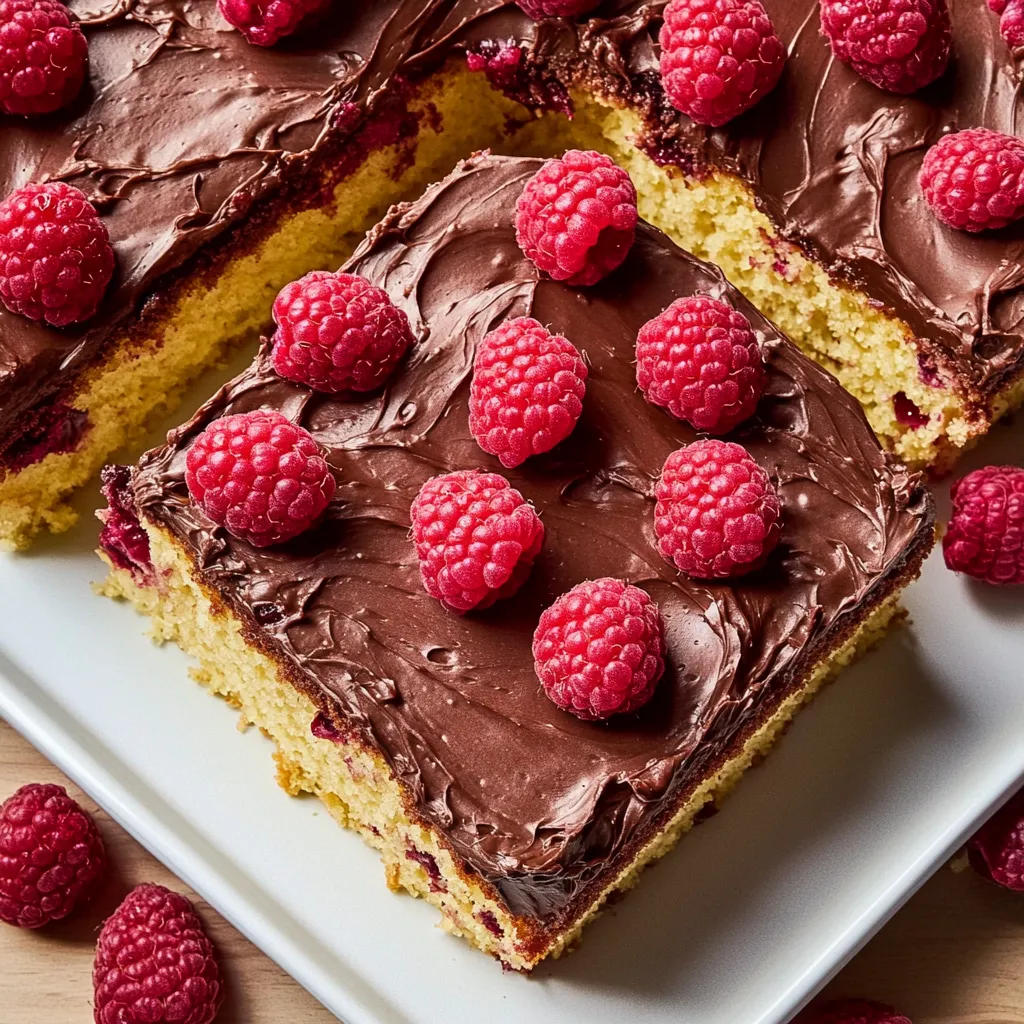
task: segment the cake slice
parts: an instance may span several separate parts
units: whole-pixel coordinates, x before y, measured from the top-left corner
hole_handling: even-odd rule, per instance
[[[441,910],[443,926],[520,971],[567,950],[613,892],[632,886],[641,867],[667,852],[708,802],[723,796],[824,682],[879,640],[899,613],[898,594],[916,575],[934,540],[934,504],[918,476],[883,454],[854,398],[798,350],[711,266],[692,257],[643,221],[625,262],[594,288],[574,288],[544,278],[518,248],[513,224],[516,201],[541,161],[482,154],[467,161],[413,204],[397,206],[373,229],[346,268],[384,289],[408,316],[417,341],[384,390],[364,397],[331,397],[278,377],[266,346],[252,365],[136,466],[107,469],[102,554],[112,568],[103,591],[129,600],[151,618],[155,638],[174,641],[199,660],[198,677],[275,741],[279,782],[289,793],[315,792],[337,818],[382,853],[388,885],[422,896]],[[678,297],[700,293],[723,299],[749,318],[766,359],[767,383],[755,415],[727,436],[743,445],[776,484],[782,505],[782,538],[763,568],[733,580],[693,581],[663,559],[655,545],[652,495],[666,455],[696,439],[694,430],[644,400],[637,388],[634,350],[638,329]],[[258,549],[224,531],[191,502],[185,480],[186,452],[201,430],[224,414],[275,409],[307,428],[325,449],[338,486],[322,524],[286,543]],[[642,587],[660,606],[667,647],[665,674],[645,708],[604,722],[580,721],[548,700],[535,675],[530,641],[542,610],[574,585],[611,576]],[[410,504],[425,480],[439,473],[475,468],[502,472],[539,512],[546,537],[523,589],[485,610],[456,616],[423,590],[410,531]],[[507,470],[481,451],[468,428],[468,394],[474,354],[484,334],[509,317],[531,315],[575,341],[590,368],[583,411],[573,433],[555,448]]]

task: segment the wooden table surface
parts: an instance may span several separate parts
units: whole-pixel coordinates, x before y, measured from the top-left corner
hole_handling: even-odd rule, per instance
[[[227,983],[227,997],[217,1024],[330,1024],[335,1018],[146,852],[5,723],[0,720],[0,801],[26,782],[59,781],[97,818],[114,866],[98,899],[82,913],[35,933],[0,925],[0,1024],[84,1024],[92,1019],[90,978],[95,939],[99,927],[133,885],[150,880],[184,892],[195,901],[217,947]],[[970,871],[958,874],[943,868],[829,987],[829,994],[868,996],[895,1004],[917,1024],[1024,1024],[1024,899],[983,882]]]

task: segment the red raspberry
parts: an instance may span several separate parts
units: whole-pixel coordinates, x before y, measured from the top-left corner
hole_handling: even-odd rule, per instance
[[[1001,11],[1000,26],[1001,35],[1010,48],[1024,47],[1024,2],[1020,0],[1014,0],[1005,5],[1005,9]]]
[[[726,433],[754,414],[764,386],[765,372],[758,341],[746,317],[726,303],[705,294],[675,300],[668,308],[641,328],[637,342],[637,381],[647,400],[700,430],[718,434]]]
[[[96,889],[106,866],[105,850],[98,830],[89,816],[67,793],[63,787],[50,784],[31,784],[21,787],[0,806],[0,920],[23,928],[36,928],[66,917],[76,905],[88,899]]]
[[[61,182],[27,185],[9,195],[0,205],[0,299],[11,312],[60,327],[86,320],[93,315],[113,275],[114,255],[106,228],[87,198],[79,189]]]
[[[79,93],[86,75],[88,52],[87,41],[76,19],[63,4],[52,0],[0,0],[0,112],[16,115],[37,115],[52,112],[70,103]]]
[[[142,883],[132,891],[104,924],[99,937],[93,971],[95,1024],[210,1024],[216,1015],[224,991],[213,946],[188,899],[159,885]]]
[[[383,384],[412,343],[413,338],[407,315],[393,304],[386,292],[357,275],[317,271],[285,286],[274,302],[273,315],[278,327],[273,339],[273,365],[281,376],[326,393],[371,391]]]
[[[325,4],[325,0],[218,0],[218,8],[226,21],[241,32],[249,43],[260,46],[269,47],[274,45],[281,39],[294,33],[306,17],[321,9]]]
[[[967,848],[969,861],[974,869],[983,876],[1008,889],[1024,892],[1024,790],[1021,790],[972,837]]]
[[[1002,228],[1024,215],[1024,140],[982,128],[948,134],[932,146],[925,155],[920,172],[920,184],[926,200],[933,213],[943,222],[955,228],[972,232]]]
[[[412,531],[425,590],[457,613],[487,607],[515,593],[526,579],[544,540],[544,527],[535,509],[501,475],[470,470],[441,475],[426,481],[411,505]]]
[[[593,285],[619,266],[625,259],[634,241],[637,221],[637,194],[628,173],[606,156],[592,151],[569,150],[560,158],[548,160],[526,185],[517,203],[516,234],[520,248],[537,267],[554,279],[575,286]]]
[[[781,75],[785,60],[785,50],[762,3],[757,0],[671,0],[665,10],[659,38],[661,49],[660,67],[663,86],[671,103],[697,123],[717,127],[726,123],[750,108],[775,87]]]
[[[301,534],[318,522],[335,492],[336,481],[316,441],[309,432],[275,411],[261,410],[224,417],[213,422],[191,443],[186,460],[186,483],[192,499],[217,524],[225,527],[229,533],[259,548],[281,543]]]
[[[903,95],[914,93],[942,75],[948,63],[952,33],[946,0],[820,0],[822,31],[828,37],[834,57],[850,66],[857,74],[882,90]]]
[[[794,1019],[793,1024],[911,1024],[910,1020],[890,1006],[869,1000],[857,999],[843,999],[807,1008]]]
[[[651,698],[664,669],[662,627],[658,607],[643,590],[610,577],[581,583],[564,594],[542,613],[532,641],[535,671],[548,697],[558,706],[584,720],[597,720],[637,710]]]
[[[600,0],[515,0],[525,13],[535,20],[551,17],[571,17],[591,11],[597,6]]]
[[[476,352],[469,402],[469,426],[474,437],[485,452],[497,456],[504,467],[516,467],[531,456],[548,451],[571,434],[581,413],[588,372],[577,348],[563,336],[552,334],[535,319],[522,317],[506,321],[485,336]]]
[[[704,579],[738,576],[760,567],[779,540],[781,510],[778,495],[768,475],[739,444],[710,439],[695,442],[668,455],[656,488],[655,530],[660,553],[688,576]]]
[[[951,488],[953,511],[951,523],[943,539],[943,551],[947,567],[995,585],[1024,584],[1024,469],[1010,466],[981,468],[956,481]]]

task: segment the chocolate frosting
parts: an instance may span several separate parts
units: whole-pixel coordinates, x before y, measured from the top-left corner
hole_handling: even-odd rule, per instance
[[[408,314],[418,342],[382,394],[349,400],[317,394],[277,377],[266,353],[137,467],[132,485],[140,514],[170,530],[195,560],[199,574],[242,619],[255,643],[274,656],[344,734],[355,734],[384,754],[422,817],[439,827],[470,866],[495,884],[512,910],[549,923],[564,918],[575,895],[614,858],[632,851],[666,814],[886,591],[900,582],[932,544],[933,505],[919,478],[883,457],[858,405],[829,374],[806,359],[711,267],[685,253],[645,223],[624,265],[592,289],[573,289],[542,278],[517,247],[512,224],[515,201],[540,161],[482,155],[469,160],[419,201],[395,208],[360,247],[349,267],[385,289]],[[757,416],[733,434],[778,483],[783,509],[783,539],[764,570],[730,583],[694,582],[680,575],[657,554],[653,531],[653,491],[663,460],[696,434],[641,398],[633,362],[636,331],[677,297],[698,292],[725,298],[748,316],[763,348],[770,374]],[[328,449],[339,487],[325,524],[286,545],[260,551],[228,536],[189,503],[184,480],[185,452],[198,431],[218,416],[263,407],[278,409],[304,426]],[[579,721],[547,700],[534,675],[530,646],[538,615],[556,596],[585,579],[611,575],[636,583],[660,604],[668,646],[667,671],[651,703],[636,714],[597,724]],[[547,538],[526,586],[513,598],[466,617],[447,613],[422,587],[409,530],[409,504],[425,480],[439,473],[473,466],[502,472],[538,508]],[[507,472],[479,449],[468,430],[468,388],[475,348],[484,334],[507,317],[530,314],[579,345],[590,368],[583,414],[572,436],[552,451]]]

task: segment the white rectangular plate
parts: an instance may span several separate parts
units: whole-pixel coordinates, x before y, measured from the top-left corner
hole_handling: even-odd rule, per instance
[[[587,930],[581,950],[526,977],[503,973],[495,963],[433,927],[438,913],[420,901],[388,892],[376,854],[338,827],[314,799],[290,799],[275,784],[268,740],[235,732],[236,714],[186,678],[187,660],[177,649],[156,650],[142,634],[146,624],[127,607],[94,597],[88,584],[103,574],[92,550],[98,529],[87,513],[99,503],[95,489],[78,503],[87,514],[72,535],[45,541],[32,554],[0,558],[0,713],[96,799],[126,828],[348,1024],[395,1022],[699,1022],[703,1024],[781,1024],[825,982],[1024,778],[1024,594],[983,589],[946,571],[936,554],[906,596],[913,620],[803,712],[775,754],[746,778],[720,814],[699,827],[620,904]],[[998,428],[965,465],[1019,461],[1024,434],[1022,426]]]

